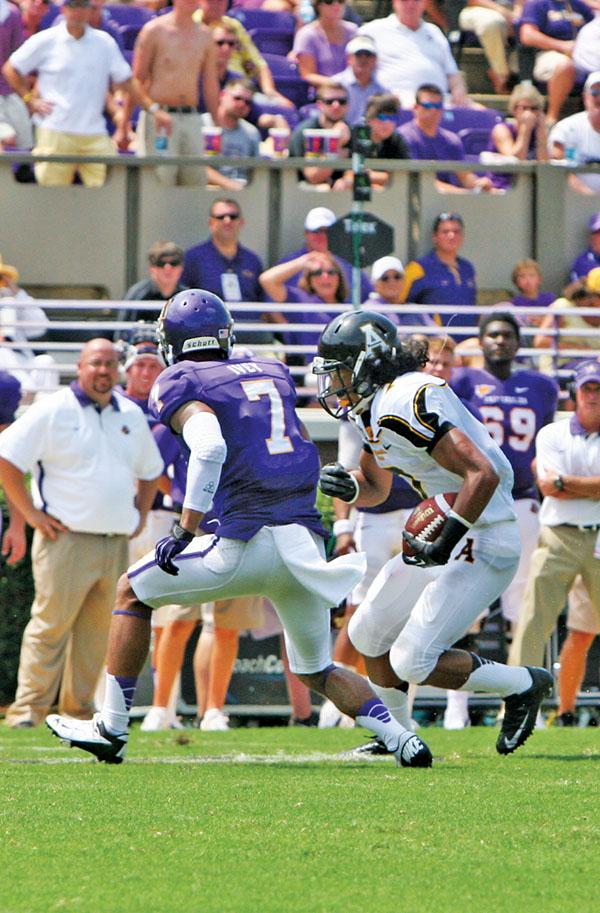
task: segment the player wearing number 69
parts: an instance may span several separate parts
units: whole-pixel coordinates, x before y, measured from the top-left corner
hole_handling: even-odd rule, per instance
[[[195,604],[250,595],[267,596],[275,606],[284,627],[290,668],[310,687],[332,700],[340,709],[380,737],[402,766],[421,767],[431,765],[431,754],[420,738],[399,724],[362,678],[331,663],[328,608],[339,603],[361,579],[366,563],[363,554],[346,555],[326,563],[323,530],[315,504],[319,467],[318,454],[295,413],[296,391],[286,367],[273,359],[234,354],[233,320],[223,302],[213,293],[195,289],[178,293],[166,303],[159,319],[159,346],[167,366],[150,393],[151,413],[182,438],[188,453],[188,473],[180,523],[120,579],[110,633],[105,696],[101,712],[89,721],[77,721],[54,715],[47,718],[48,726],[57,736],[109,763],[121,763],[126,750],[128,715],[138,676],[149,648],[151,609],[167,604]],[[197,536],[198,526],[211,507],[217,519],[215,534]]]
[[[505,697],[505,715],[496,750],[507,755],[523,744],[533,730],[540,704],[553,683],[545,669],[507,666],[484,660],[470,652],[450,648],[510,583],[518,564],[520,544],[512,495],[513,473],[508,460],[480,422],[467,410],[443,379],[421,372],[426,358],[397,340],[395,324],[377,312],[350,311],[335,318],[323,331],[313,369],[317,376],[320,404],[334,417],[349,416],[365,441],[359,469],[349,474],[337,463],[321,469],[321,490],[362,507],[376,506],[388,497],[394,472],[405,477],[426,502],[417,507],[407,522],[404,552],[387,562],[349,623],[349,638],[365,657],[369,677],[380,696],[390,702],[408,682],[458,690],[499,693]],[[425,588],[415,575],[431,575]]]

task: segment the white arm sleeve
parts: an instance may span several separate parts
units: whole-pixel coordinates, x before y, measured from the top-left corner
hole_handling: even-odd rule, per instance
[[[183,437],[190,450],[184,507],[205,514],[210,508],[219,483],[222,467],[227,455],[227,446],[222,434],[219,422],[215,414],[207,412],[199,412],[193,414],[183,425]]]

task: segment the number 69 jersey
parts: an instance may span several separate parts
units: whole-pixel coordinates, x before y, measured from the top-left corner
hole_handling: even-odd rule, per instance
[[[219,522],[217,532],[220,536],[248,541],[264,526],[298,523],[320,535],[325,535],[315,503],[320,464],[318,452],[314,444],[303,437],[295,409],[296,397],[295,387],[286,367],[275,360],[257,357],[234,357],[227,360],[202,362],[180,361],[161,373],[150,394],[150,412],[168,428],[173,413],[187,402],[201,401],[216,413],[227,448],[227,454],[212,509]],[[187,450],[182,437],[180,445]]]
[[[378,391],[372,401],[370,410],[353,418],[370,447],[377,464],[405,477],[423,499],[445,492],[457,492],[462,484],[462,477],[447,470],[438,463],[431,454],[437,442],[452,428],[457,428],[467,436],[489,460],[499,477],[499,483],[492,497],[477,521],[477,527],[515,519],[512,495],[513,475],[509,462],[482,425],[461,402],[444,380],[421,372],[410,372],[400,376],[391,384]]]
[[[540,429],[553,420],[558,400],[558,389],[556,383],[550,378],[531,370],[520,370],[513,373],[504,381],[484,370],[465,368],[456,370],[452,380],[452,386],[457,395],[478,407],[487,430],[502,450],[512,466],[515,477],[513,495],[515,499],[529,498],[537,500],[537,492],[531,464],[535,456],[535,438]]]

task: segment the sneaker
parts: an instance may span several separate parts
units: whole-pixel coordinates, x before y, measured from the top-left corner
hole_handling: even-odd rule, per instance
[[[211,708],[205,712],[204,716],[200,724],[200,731],[207,731],[220,732],[229,731],[229,718],[227,715],[217,708]]]
[[[318,729],[331,728],[337,727],[342,728],[354,728],[356,722],[353,718],[346,715],[331,701],[327,698],[321,706],[319,713]]]
[[[152,706],[145,716],[139,729],[144,732],[150,732],[163,731],[169,729],[168,711],[166,707]]]
[[[111,734],[106,729],[100,718],[100,714],[96,713],[91,720],[79,720],[52,714],[46,717],[46,724],[53,734],[72,747],[79,748],[96,756],[99,761],[112,764],[119,764],[123,762],[128,742],[128,732]]]
[[[553,721],[553,726],[564,727],[573,727],[577,726],[577,717],[572,711],[566,711],[562,713],[557,715]]]
[[[447,703],[444,714],[443,721],[443,728],[446,730],[461,730],[470,725],[468,706],[469,692],[452,691],[448,690],[447,695]]]
[[[395,753],[396,761],[397,766],[408,767],[424,767],[428,768],[432,766],[432,755],[427,745],[415,734],[407,730],[401,737],[398,748]]]
[[[546,669],[526,666],[532,677],[533,681],[529,689],[519,694],[512,695],[505,697],[505,710],[501,732],[496,743],[497,752],[504,755],[512,753],[524,743],[534,730],[538,713],[544,697],[551,693],[554,682],[553,677]]]

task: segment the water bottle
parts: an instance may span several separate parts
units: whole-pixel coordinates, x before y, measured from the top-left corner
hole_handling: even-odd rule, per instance
[[[314,20],[316,16],[314,8],[312,4],[311,0],[301,0],[299,11],[299,15],[301,20],[304,24],[308,24]]]
[[[566,164],[570,166],[574,166],[578,164],[578,156],[576,144],[576,139],[573,130],[570,130],[565,142],[564,153]]]
[[[156,155],[165,155],[168,150],[168,135],[164,127],[159,127],[156,133],[154,146]]]

